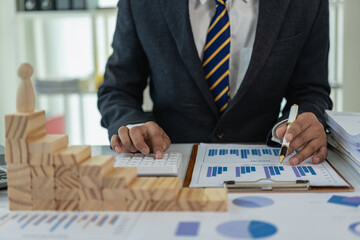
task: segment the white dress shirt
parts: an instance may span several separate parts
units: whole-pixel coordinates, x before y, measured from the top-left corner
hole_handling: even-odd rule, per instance
[[[242,82],[249,65],[255,39],[258,18],[259,0],[226,0],[226,6],[230,20],[230,32],[231,36],[230,45],[230,60],[229,65],[230,69],[229,78],[230,97],[233,98],[240,86]],[[215,13],[216,9],[216,4],[215,0],[189,0],[189,15],[195,43],[199,57],[202,62],[207,33],[211,20]]]

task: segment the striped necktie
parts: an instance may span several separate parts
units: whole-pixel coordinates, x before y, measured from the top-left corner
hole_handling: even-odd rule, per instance
[[[206,42],[204,49],[203,66],[205,71],[206,79],[210,90],[214,96],[214,100],[221,114],[228,107],[229,87],[229,69],[230,47],[230,22],[228,13],[225,4],[227,0],[216,0],[216,13],[212,19],[208,30]]]

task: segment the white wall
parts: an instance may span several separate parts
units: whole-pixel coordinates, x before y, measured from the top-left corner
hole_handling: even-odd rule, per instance
[[[16,111],[16,95],[18,80],[16,72],[17,58],[16,54],[16,50],[15,23],[15,0],[1,0],[0,3],[0,145],[4,145],[5,139],[5,132],[4,114],[11,113]]]
[[[344,0],[344,40],[344,69],[343,90],[344,102],[343,111],[353,111],[360,112],[360,13],[360,0]]]

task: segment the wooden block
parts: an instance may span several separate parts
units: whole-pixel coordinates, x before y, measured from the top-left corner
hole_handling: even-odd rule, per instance
[[[116,167],[104,177],[104,183],[103,187],[108,189],[112,188],[116,189],[121,188],[125,188],[129,186],[137,177],[137,168],[135,167]]]
[[[58,200],[78,200],[79,198],[79,189],[71,188],[55,188],[55,199]]]
[[[102,189],[96,188],[80,188],[79,192],[80,200],[101,200],[103,199],[102,194]]]
[[[152,198],[152,188],[156,182],[157,181],[157,177],[138,177],[129,187],[129,194],[125,197],[129,200],[146,200],[150,201]]]
[[[114,156],[110,155],[106,156],[96,156],[92,157],[81,164],[79,165],[80,185],[81,187],[90,188],[102,188],[103,186],[103,179],[106,174],[110,172],[113,168],[114,160]]]
[[[91,157],[91,147],[86,145],[82,146],[81,145],[78,145],[74,146],[70,146],[54,154],[54,162],[55,166],[72,165],[78,165]]]
[[[158,177],[154,185],[152,187],[152,195],[151,199],[155,201],[165,201],[176,200],[181,190],[181,179],[177,177]]]
[[[36,111],[33,113],[20,113],[10,114],[5,116],[5,128],[6,132],[5,134],[7,139],[18,139],[29,140],[38,138],[44,136],[46,133],[46,124],[45,111]]]
[[[172,200],[168,201],[152,201],[152,205],[150,211],[176,211],[177,209],[177,201],[175,200]]]
[[[56,210],[56,201],[54,200],[40,200],[34,199],[36,200],[33,200],[32,210],[48,211],[52,211]]]
[[[55,187],[55,181],[54,177],[32,177],[32,181],[31,179],[32,184],[32,188],[45,188],[50,189],[50,188],[54,189]]]
[[[127,202],[125,200],[121,200],[117,199],[118,200],[104,200],[103,203],[103,210],[106,211],[126,211],[127,209]]]
[[[67,147],[68,143],[68,136],[66,135],[60,135],[52,134],[50,135],[46,135],[36,140],[30,140],[28,144],[30,153],[42,153],[40,154],[49,153],[53,153],[57,151],[61,150]]]
[[[80,198],[80,207],[79,207],[81,211],[102,211],[103,209],[103,201],[101,200],[81,200]]]
[[[32,191],[32,199],[35,200],[55,200],[55,189],[53,188],[33,188]]]
[[[8,189],[8,193],[9,205],[10,210],[32,210],[32,200],[31,189],[26,189],[11,187],[9,185]]]
[[[5,162],[8,164],[27,164],[29,163],[29,159],[28,148],[26,140],[16,139],[15,140],[11,139],[6,139],[5,146]]]
[[[29,165],[21,164],[23,165],[17,164],[11,164],[7,165],[7,185],[10,187],[21,187],[21,188],[30,190],[31,188],[31,172],[30,167]]]
[[[105,188],[102,190],[103,194],[103,199],[106,200],[126,200],[126,196],[129,194],[129,190],[127,189],[119,188],[121,189],[109,189]]]
[[[55,176],[54,171],[54,167],[51,165],[40,165],[38,166],[31,166],[31,176],[34,177],[53,177]]]
[[[152,207],[152,201],[148,200],[130,200],[132,201],[127,201],[127,210],[130,211],[151,211]]]
[[[55,177],[70,176],[75,176],[79,177],[79,167],[75,165],[55,165]]]
[[[56,210],[61,211],[78,211],[79,209],[79,200],[56,200]]]
[[[181,192],[178,201],[178,210],[181,211],[227,211],[227,189],[225,188],[184,188]]]
[[[56,177],[55,180],[55,187],[58,188],[64,188],[75,189],[79,189],[79,177],[77,176],[68,176],[64,175],[66,176]]]
[[[33,166],[37,166],[44,165],[52,166],[53,164],[53,154],[49,153],[30,153],[29,156],[30,156],[29,160],[29,164]]]

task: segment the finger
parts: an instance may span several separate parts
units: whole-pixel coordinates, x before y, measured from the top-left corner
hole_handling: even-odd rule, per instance
[[[316,133],[317,132],[315,128],[309,127],[311,128],[307,128],[304,132],[301,133],[292,140],[289,146],[289,148],[288,150],[290,155],[293,151],[297,150],[301,150],[299,149],[304,146],[309,142],[319,137]]]
[[[286,131],[286,123],[284,123],[279,126],[277,128],[275,133],[278,138],[281,139],[283,138]]]
[[[306,145],[304,149],[300,151],[292,157],[289,159],[290,165],[297,165],[305,160],[311,156],[319,150],[323,145],[321,142],[323,142],[319,139],[314,139]]]
[[[119,129],[118,133],[120,140],[124,148],[125,148],[130,152],[136,152],[137,150],[134,146],[129,135],[129,129],[127,127],[123,126]]]
[[[299,116],[291,125],[285,136],[286,140],[290,142],[297,136],[303,132],[309,127],[311,126],[312,122],[310,118],[305,114],[306,115],[302,114],[303,115],[299,115]]]
[[[118,134],[114,134],[111,138],[111,142],[110,143],[113,150],[118,154],[122,152],[122,150],[120,140]]]
[[[319,150],[314,156],[312,159],[312,161],[314,164],[318,164],[322,162],[326,159],[327,155],[327,146],[325,145],[326,146],[322,146]]]
[[[170,147],[171,143],[171,141],[167,134],[164,132],[163,135],[163,151],[165,151]]]
[[[164,153],[163,146],[164,148],[163,142],[162,131],[159,127],[157,128],[153,128],[149,129],[149,136],[151,143],[152,149],[155,155],[155,159],[159,159],[163,157],[163,151]]]
[[[141,127],[134,127],[129,130],[129,134],[132,142],[136,149],[140,151],[141,153],[145,155],[149,154],[150,150],[144,139],[144,137],[143,132]]]

